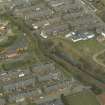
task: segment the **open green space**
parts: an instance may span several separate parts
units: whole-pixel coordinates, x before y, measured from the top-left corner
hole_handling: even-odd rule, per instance
[[[102,91],[105,91],[104,87],[100,87],[102,86],[100,85],[105,83],[105,75],[104,68],[100,65],[96,63],[93,59],[93,56],[100,51],[105,49],[104,45],[104,41],[103,43],[99,43],[96,39],[86,40],[88,41],[82,41],[75,43],[74,43],[69,39],[65,39],[61,37],[60,38],[56,38],[48,39],[47,47],[49,51],[51,59],[55,59],[53,60],[65,68],[65,72],[66,71],[74,76],[80,81],[86,85],[86,84],[92,86],[96,86],[97,88],[97,89],[93,89],[94,93],[99,94],[99,93],[95,92],[99,89],[101,94]],[[53,56],[51,57],[51,53],[56,55],[57,52],[57,55],[64,53],[64,56],[59,58],[59,56]],[[69,61],[65,60],[64,58],[65,56],[68,57]],[[73,64],[74,61],[75,64],[75,62],[78,63],[77,65]],[[73,62],[70,59],[73,58]]]
[[[97,56],[97,60],[105,65],[105,52],[103,52],[103,53]]]
[[[101,43],[97,42],[97,40],[95,39],[90,39],[92,40],[83,41],[77,42],[79,43],[74,43],[72,44],[75,49],[76,49],[83,54],[89,56],[91,56],[99,51],[104,49],[105,48],[105,44],[104,46],[105,43]]]
[[[67,96],[66,95],[63,99],[64,104],[65,102],[65,105],[100,105],[100,104],[97,100],[95,95],[90,91],[84,91],[82,92],[71,95]]]
[[[76,54],[77,53],[82,56],[89,57],[90,55],[90,58],[95,54],[101,50],[105,49],[105,42],[101,43],[100,43],[95,39],[88,40],[84,41],[80,41],[76,43],[74,43],[69,39],[56,39],[55,38],[54,43],[58,43],[61,42],[63,46],[64,44],[65,47],[63,48],[68,49],[68,50],[71,54],[73,51],[73,54]]]
[[[6,39],[0,43],[0,47],[7,47],[13,44],[17,38],[17,36],[8,36],[8,38],[4,38]]]

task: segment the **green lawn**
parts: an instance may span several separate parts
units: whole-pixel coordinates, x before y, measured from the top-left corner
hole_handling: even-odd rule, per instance
[[[103,0],[102,1],[105,5],[105,0]]]
[[[104,65],[105,63],[105,52],[103,53],[98,56],[97,57],[97,61],[98,59],[100,63],[101,61]]]
[[[65,99],[67,105],[100,105],[100,104],[96,98],[96,96],[90,91],[83,91],[83,92],[72,95],[66,96]]]
[[[71,52],[69,53],[73,55],[73,56],[78,58],[80,56],[85,56],[83,57],[90,59],[88,58],[92,59],[92,56],[102,50],[105,49],[105,42],[101,43],[96,40],[97,39],[92,39],[84,41],[81,41],[74,43],[69,39],[61,38],[57,39],[55,39],[53,40],[55,44],[56,43],[61,42],[63,44],[64,48],[63,49],[68,52]]]
[[[72,44],[74,48],[78,50],[79,52],[83,52],[81,53],[85,55],[90,55],[91,56],[100,51],[101,50],[105,49],[105,47],[104,43],[100,43],[95,39],[90,39],[92,40],[82,41],[75,43]]]

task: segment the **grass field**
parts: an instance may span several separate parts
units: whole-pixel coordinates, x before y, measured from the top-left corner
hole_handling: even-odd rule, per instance
[[[103,0],[102,1],[105,5],[105,0]]]
[[[67,104],[68,105],[100,105],[100,104],[96,98],[96,96],[90,91],[83,91],[83,92],[72,95],[67,96],[66,95],[65,100]]]
[[[78,56],[83,56],[87,58],[91,57],[89,58],[91,59],[93,55],[102,50],[105,49],[105,44],[104,46],[105,42],[100,43],[95,39],[88,40],[86,41],[82,41],[75,43],[74,44],[71,40],[70,42],[70,39],[55,39],[54,42],[55,43],[61,42],[63,44],[64,48],[64,50],[69,52],[74,55],[74,56],[78,58]]]
[[[91,39],[93,40],[81,41],[72,45],[76,48],[76,49],[84,54],[87,54],[92,55],[98,52],[99,51],[104,49],[105,48],[104,43],[100,43],[95,40],[97,39]]]
[[[105,52],[103,53],[97,57],[97,61],[98,60],[104,64],[105,64]]]
[[[73,43],[70,39],[60,38],[55,38],[51,40],[53,41],[56,46],[58,42],[62,44],[58,44],[57,49],[60,49],[59,52],[67,52],[64,54],[69,54],[67,55],[72,56],[73,59],[78,62],[82,65],[82,69],[79,69],[79,72],[78,69],[78,67],[73,65],[70,63],[68,65],[68,69],[70,64],[72,65],[72,68],[71,68],[67,71],[72,73],[70,74],[72,74],[79,80],[85,84],[89,84],[89,85],[93,84],[97,85],[97,81],[95,81],[93,80],[103,81],[105,80],[105,77],[104,68],[96,62],[95,62],[93,58],[95,54],[96,54],[105,49],[104,43],[105,43],[105,42],[99,42],[98,42],[96,38],[90,40],[82,41],[75,43]],[[67,67],[67,66],[64,62],[63,65]],[[92,78],[87,78],[89,77],[88,76],[91,77]],[[79,73],[77,73],[78,71]],[[87,76],[85,75],[89,75]]]

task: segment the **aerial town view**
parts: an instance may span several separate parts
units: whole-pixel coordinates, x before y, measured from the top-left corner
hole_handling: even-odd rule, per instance
[[[105,105],[105,0],[0,0],[0,105]]]

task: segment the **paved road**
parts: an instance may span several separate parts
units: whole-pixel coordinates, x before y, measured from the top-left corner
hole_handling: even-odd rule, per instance
[[[105,52],[105,49],[99,52],[94,55],[93,56],[93,60],[98,64],[105,68],[105,64],[101,62],[97,59],[97,57]]]

